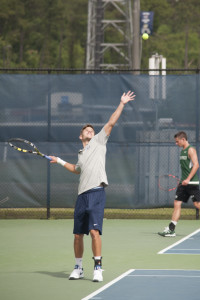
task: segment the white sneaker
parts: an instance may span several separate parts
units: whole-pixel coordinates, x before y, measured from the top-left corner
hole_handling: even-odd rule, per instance
[[[158,232],[158,234],[164,237],[175,237],[176,235],[175,231],[170,230],[169,227],[164,227],[166,228],[162,231],[164,232]]]
[[[80,279],[84,277],[83,268],[79,268],[78,264],[77,266],[76,264],[75,267],[71,274],[70,273],[69,280],[73,280]]]
[[[102,274],[103,270],[99,268],[100,269],[95,269],[93,275],[93,282],[102,282],[103,281],[103,277]]]

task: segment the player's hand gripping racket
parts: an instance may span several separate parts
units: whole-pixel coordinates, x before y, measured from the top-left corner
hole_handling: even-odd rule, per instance
[[[13,138],[9,140],[8,139],[8,144],[14,149],[24,153],[29,153],[33,154],[38,155],[49,160],[53,160],[50,157],[40,152],[36,146],[31,142],[27,140],[19,138]]]
[[[162,175],[159,177],[158,184],[159,188],[164,191],[170,191],[175,190],[178,186],[180,182],[180,179],[177,177],[171,174],[167,174],[169,175]],[[187,184],[190,185],[199,185],[199,181],[191,181]]]
[[[169,175],[162,175],[159,177],[158,184],[159,188],[164,191],[171,191],[176,189],[179,184],[180,180],[175,176],[171,174],[167,174]]]

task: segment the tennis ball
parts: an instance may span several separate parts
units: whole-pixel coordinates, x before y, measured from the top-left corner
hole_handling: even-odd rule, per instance
[[[150,36],[146,33],[142,33],[144,34],[142,36],[143,40],[147,40],[149,37]]]

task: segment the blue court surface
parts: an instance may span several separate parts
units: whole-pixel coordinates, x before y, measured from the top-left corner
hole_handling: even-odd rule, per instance
[[[160,254],[195,254],[199,255],[200,253],[200,229],[197,230],[179,241],[164,249],[157,253]],[[200,300],[200,295],[199,298]]]
[[[95,292],[84,298],[81,300],[129,300],[133,299],[140,300],[151,300],[149,299],[158,300],[167,300],[171,299],[182,300],[200,300],[200,270],[137,270],[131,269],[114,280],[104,286]]]

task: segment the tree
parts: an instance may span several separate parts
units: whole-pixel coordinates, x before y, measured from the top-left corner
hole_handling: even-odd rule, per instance
[[[53,67],[66,68],[84,68],[86,51],[88,0],[78,0],[74,1],[66,0],[1,0],[0,21],[0,67],[28,67],[33,68],[44,67],[55,68]],[[155,52],[159,53],[167,58],[167,67],[172,68],[195,68],[200,65],[200,28],[199,23],[200,17],[199,0],[141,0],[141,10],[146,11],[154,11],[154,20],[153,35],[146,41],[142,41],[142,68],[148,68],[148,58]],[[122,40],[118,33],[113,31],[112,36],[112,40]],[[106,58],[108,64],[111,58],[108,54]],[[115,58],[119,61],[119,56]]]

